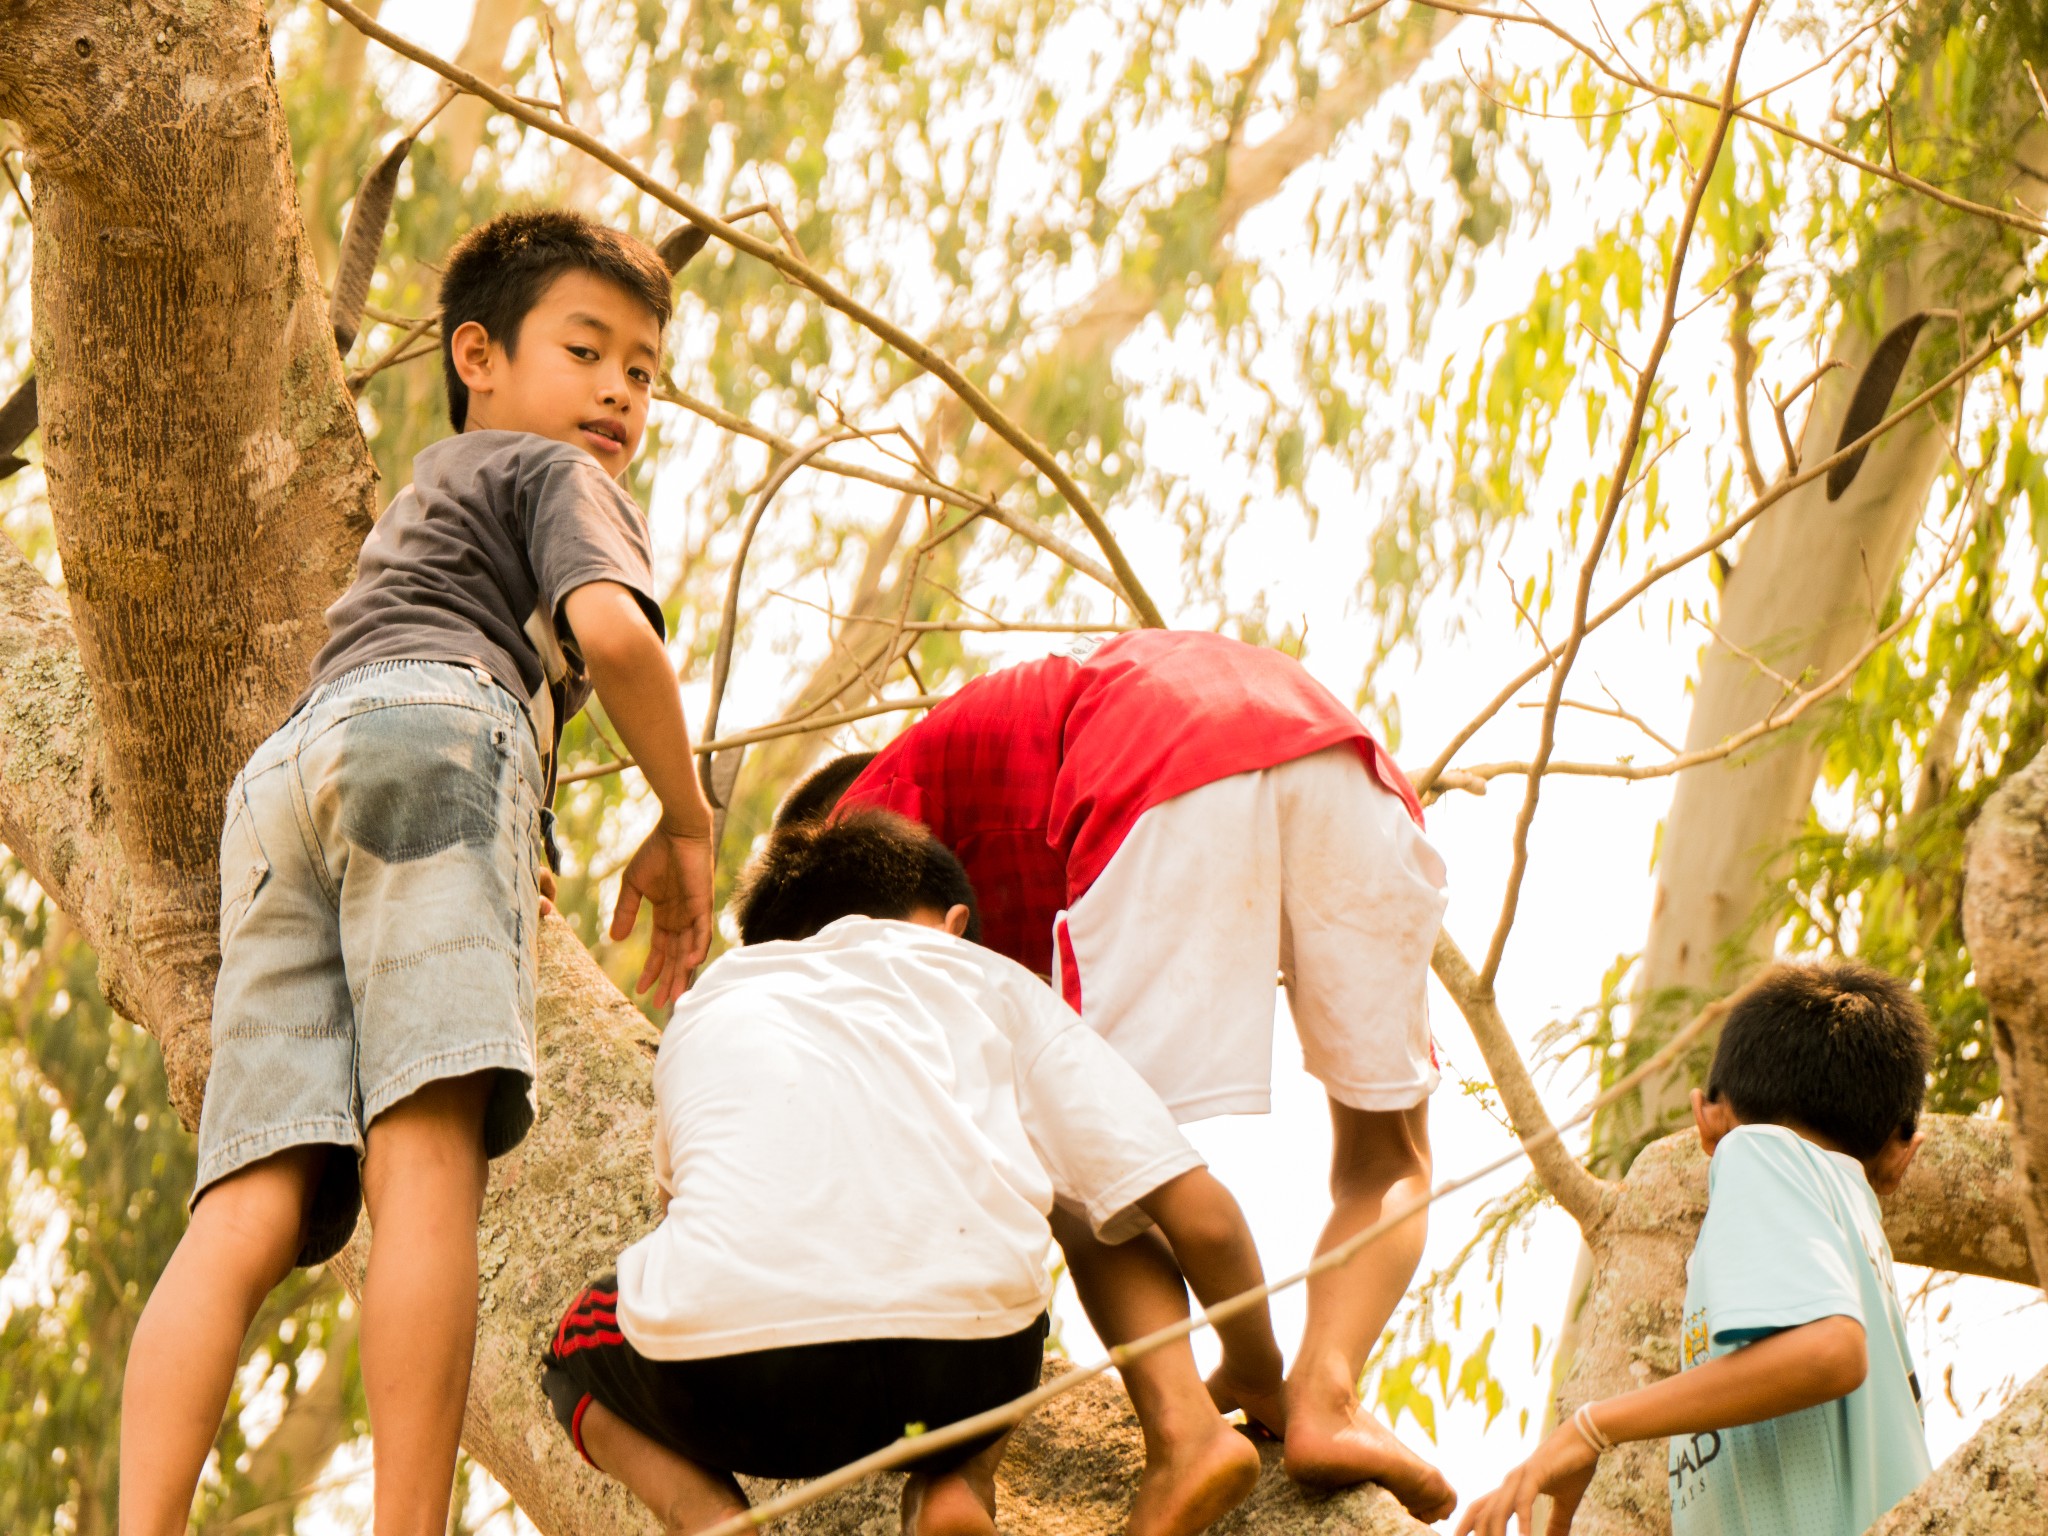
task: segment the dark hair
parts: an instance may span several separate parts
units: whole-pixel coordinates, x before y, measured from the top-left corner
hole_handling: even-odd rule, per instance
[[[440,289],[441,346],[450,419],[457,432],[465,428],[469,395],[453,363],[453,336],[460,326],[474,320],[511,355],[515,352],[522,322],[556,278],[568,271],[582,271],[611,282],[645,305],[664,330],[672,314],[671,275],[659,254],[642,241],[568,210],[543,208],[502,213],[471,229],[450,250]]]
[[[1772,965],[1733,998],[1708,1075],[1707,1097],[1726,1104],[1745,1122],[1792,1123],[1820,1134],[1861,1160],[1875,1156],[1896,1135],[1911,1136],[1917,1124],[1933,1053],[1932,1035],[1919,1000],[1899,978],[1857,962]]]
[[[833,822],[812,818],[777,826],[745,874],[735,901],[742,944],[807,938],[847,915],[901,919],[922,908],[944,913],[959,904],[970,909],[966,938],[979,940],[979,917],[972,888],[958,858],[923,827],[891,812],[867,808]]]
[[[846,791],[878,754],[870,751],[843,754],[815,770],[790,791],[776,811],[773,825],[778,828],[798,822],[827,816],[835,809]]]

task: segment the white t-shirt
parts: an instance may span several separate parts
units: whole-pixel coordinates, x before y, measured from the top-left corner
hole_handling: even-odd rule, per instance
[[[1140,1076],[1029,971],[981,946],[906,922],[849,916],[805,941],[764,943],[729,952],[703,973],[666,1028],[655,1069],[654,1173],[669,1202],[663,1223],[620,1258],[618,1317],[628,1341],[650,1359],[694,1359],[850,1338],[997,1338],[1027,1327],[1050,1301],[1047,1217],[1055,1197],[1084,1211],[1103,1238],[1116,1242],[1148,1224],[1134,1202],[1202,1161]]]

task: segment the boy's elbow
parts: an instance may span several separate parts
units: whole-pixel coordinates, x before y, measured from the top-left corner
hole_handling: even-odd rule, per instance
[[[1868,1351],[1863,1326],[1852,1318],[1836,1315],[1813,1325],[1816,1332],[1814,1366],[1816,1386],[1825,1401],[1846,1396],[1860,1387],[1868,1376]]]

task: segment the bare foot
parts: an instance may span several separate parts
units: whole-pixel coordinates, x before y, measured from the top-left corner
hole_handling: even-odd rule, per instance
[[[1197,1444],[1180,1447],[1168,1460],[1147,1463],[1127,1524],[1127,1536],[1193,1536],[1236,1507],[1248,1496],[1259,1477],[1261,1464],[1257,1448],[1217,1417],[1213,1433]]]
[[[996,1536],[993,1514],[966,1477],[957,1472],[939,1477],[912,1476],[904,1487],[902,1506],[902,1536]]]
[[[1290,1478],[1316,1487],[1342,1487],[1369,1480],[1385,1487],[1418,1519],[1428,1524],[1447,1517],[1458,1505],[1455,1490],[1437,1469],[1419,1457],[1360,1406],[1352,1408],[1347,1421],[1334,1422],[1296,1410],[1285,1438],[1285,1465]]]
[[[1230,1379],[1221,1366],[1207,1378],[1205,1385],[1219,1413],[1243,1410],[1250,1425],[1262,1428],[1276,1439],[1284,1438],[1287,1422],[1287,1410],[1283,1391],[1257,1392],[1247,1391]]]

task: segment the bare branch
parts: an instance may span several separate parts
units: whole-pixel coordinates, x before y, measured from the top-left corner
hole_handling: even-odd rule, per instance
[[[1438,932],[1431,967],[1468,1022],[1516,1133],[1543,1185],[1583,1229],[1595,1225],[1613,1196],[1613,1186],[1589,1172],[1560,1140],[1540,1094],[1501,1015],[1492,989],[1484,985],[1447,931]]]
[[[844,724],[889,713],[928,709],[943,701],[943,695],[922,695],[912,698],[886,701],[821,717],[800,718],[697,743],[693,750],[697,756],[706,757],[730,749],[795,735],[828,731]],[[564,785],[587,781],[637,767],[629,757],[615,761],[562,774],[557,782]]]
[[[2048,303],[2041,304],[2021,317],[1868,432],[1795,475],[1778,480],[1743,511],[1696,544],[1647,571],[1589,621],[1588,632],[1598,629],[1671,574],[1724,546],[1772,506],[1797,489],[1817,479],[1927,407],[1994,356],[2024,336],[2048,316]],[[1435,759],[1410,779],[1419,794],[1425,793],[1448,769],[1452,757],[1527,685],[1552,664],[1548,656],[1528,664],[1450,739]]]
[[[1661,323],[1642,367],[1606,500],[1578,577],[1571,627],[1552,672],[1533,770],[1529,775],[1514,829],[1512,862],[1497,921],[1479,975],[1482,988],[1491,991],[1514,923],[1528,863],[1528,840],[1540,799],[1543,771],[1554,749],[1558,711],[1565,683],[1587,634],[1592,583],[1628,489],[1627,475],[1637,453],[1656,377],[1677,322],[1677,308],[1684,265],[1700,207],[1729,130],[1740,63],[1762,0],[1750,0],[1732,47],[1713,132],[1692,183],[1667,267]]]
[[[1092,500],[1053,454],[994,404],[985,393],[938,352],[885,317],[865,307],[804,261],[743,231],[656,180],[612,149],[575,127],[555,121],[471,73],[383,27],[347,0],[323,0],[330,10],[385,47],[429,69],[522,122],[588,154],[647,194],[729,245],[772,266],[940,380],[980,420],[1047,479],[1088,528],[1141,621],[1149,627],[1165,627],[1162,618]]]
[[[1850,682],[1863,663],[1907,628],[1940,582],[1956,567],[1966,543],[1960,533],[1935,573],[1905,607],[1895,622],[1878,633],[1827,680],[1796,695],[1788,706],[1782,702],[1759,721],[1714,746],[1676,755],[1663,763],[1641,766],[1628,763],[1552,762],[1512,762],[1464,766],[1458,772],[1483,782],[1501,776],[1538,774],[1610,778],[1638,781],[1668,776],[1702,764],[1717,761],[1739,752],[1760,738],[1790,727],[1816,704]],[[1737,653],[1755,662],[1747,652]]]
[[[1752,110],[1745,103],[1735,107],[1735,118],[1800,144],[1865,173],[1890,181],[1953,209],[2039,236],[2048,236],[2048,223],[1963,198],[1897,169],[1874,163]],[[1618,68],[1604,55],[1541,14],[1517,14],[1445,0],[1413,0],[1417,4],[1451,14],[1506,23],[1533,25],[1559,38],[1592,62],[1600,71],[1620,83],[1663,99],[1716,110],[1720,103],[1696,93],[1660,85],[1629,68]],[[1369,15],[1381,7],[1376,4],[1357,14]]]

